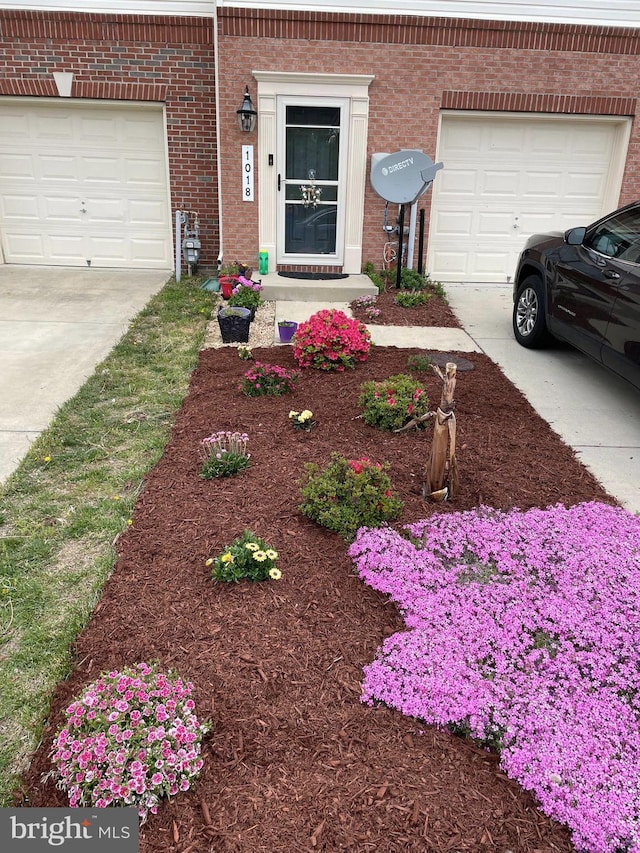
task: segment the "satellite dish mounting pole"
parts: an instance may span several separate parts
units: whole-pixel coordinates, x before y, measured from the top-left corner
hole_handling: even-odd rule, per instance
[[[397,262],[396,285],[396,289],[401,289],[401,282],[402,264],[404,244],[404,223],[405,205],[401,203],[398,225],[398,243]]]

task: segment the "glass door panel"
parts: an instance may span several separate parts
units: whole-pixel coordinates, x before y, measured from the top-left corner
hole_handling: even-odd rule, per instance
[[[333,263],[342,262],[338,256],[339,186],[341,157],[340,144],[343,111],[341,106],[288,104],[284,108],[284,142],[285,166],[283,178],[284,252],[285,256],[305,256],[304,260],[311,263],[315,261]],[[296,261],[295,257],[289,257],[284,260]]]

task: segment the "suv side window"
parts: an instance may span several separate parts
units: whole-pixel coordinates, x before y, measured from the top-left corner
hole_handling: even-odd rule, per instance
[[[587,232],[583,245],[605,256],[633,263],[640,264],[640,210],[630,210],[616,214]]]

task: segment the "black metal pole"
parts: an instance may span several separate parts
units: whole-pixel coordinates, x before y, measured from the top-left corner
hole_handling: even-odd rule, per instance
[[[421,208],[419,212],[419,232],[418,255],[418,260],[417,271],[421,276],[423,272],[423,261],[424,239],[425,213],[424,208]]]
[[[400,208],[398,227],[398,241],[397,264],[396,289],[400,289],[401,285],[402,262],[404,243],[404,217],[405,207],[403,203]]]

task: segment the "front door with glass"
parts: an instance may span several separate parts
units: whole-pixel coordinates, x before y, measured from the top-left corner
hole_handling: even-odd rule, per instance
[[[278,182],[278,262],[285,263],[339,265],[343,264],[343,219],[342,178],[347,105],[346,101],[330,99],[314,99],[313,104],[283,97],[279,102],[280,152]]]

